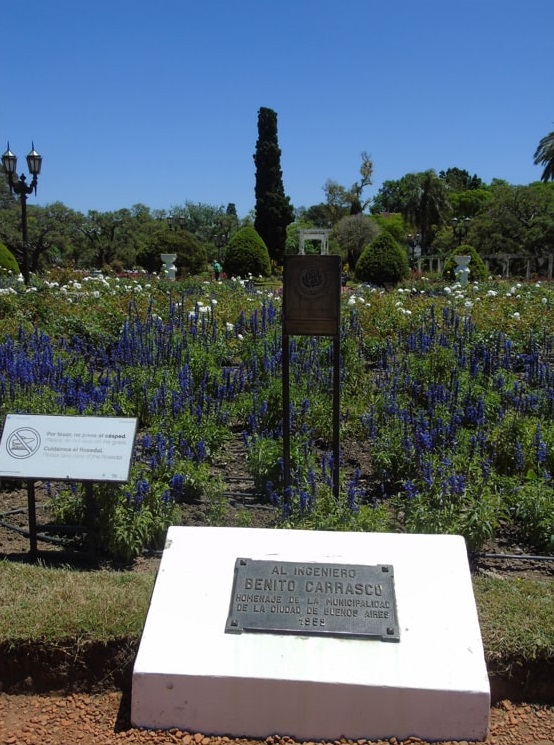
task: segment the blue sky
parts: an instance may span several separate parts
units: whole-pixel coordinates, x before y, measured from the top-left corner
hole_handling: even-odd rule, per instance
[[[14,0],[4,6],[0,66],[0,149],[9,140],[21,173],[32,140],[44,159],[37,195],[29,203],[62,202],[73,209],[110,211],[142,203],[153,209],[167,209],[188,201],[224,206],[233,201],[241,217],[254,208],[255,169],[253,159],[257,134],[257,110],[263,106],[277,111],[284,189],[295,207],[314,205],[324,200],[323,186],[328,178],[348,187],[358,178],[362,150],[374,161],[374,178],[366,196],[374,195],[384,180],[397,179],[410,172],[460,167],[489,183],[494,177],[523,185],[539,179],[543,169],[533,165],[533,154],[540,138],[554,129],[554,93],[552,48],[553,0],[349,0],[79,0]]]

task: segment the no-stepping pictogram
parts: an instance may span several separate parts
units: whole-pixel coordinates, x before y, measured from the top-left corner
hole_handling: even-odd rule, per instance
[[[9,436],[6,445],[6,450],[12,457],[20,459],[28,458],[35,454],[39,448],[41,441],[39,433],[35,429],[28,427],[20,427],[12,432]]]

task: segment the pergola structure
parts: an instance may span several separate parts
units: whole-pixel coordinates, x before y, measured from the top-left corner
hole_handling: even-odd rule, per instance
[[[321,255],[327,255],[329,252],[329,234],[331,233],[331,229],[301,229],[299,232],[299,237],[300,241],[299,246],[299,254],[304,256],[305,252],[304,248],[306,240],[317,240],[321,241]]]

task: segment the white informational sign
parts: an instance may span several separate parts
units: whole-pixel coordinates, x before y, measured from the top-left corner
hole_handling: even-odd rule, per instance
[[[28,414],[7,414],[0,444],[0,477],[9,478],[128,482],[130,466],[137,426],[137,418],[32,415]]]

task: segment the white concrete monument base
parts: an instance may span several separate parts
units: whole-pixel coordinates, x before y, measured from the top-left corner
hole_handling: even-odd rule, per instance
[[[288,735],[299,740],[373,739],[418,737],[427,740],[477,740],[486,738],[489,717],[490,690],[464,540],[460,536],[380,534],[226,528],[171,527],[167,539],[133,673],[131,719],[135,726],[166,729],[175,728],[207,734],[264,738],[273,734]],[[306,633],[224,632],[231,605],[235,560],[240,557],[266,561],[361,565],[392,564],[400,641],[319,636]]]

